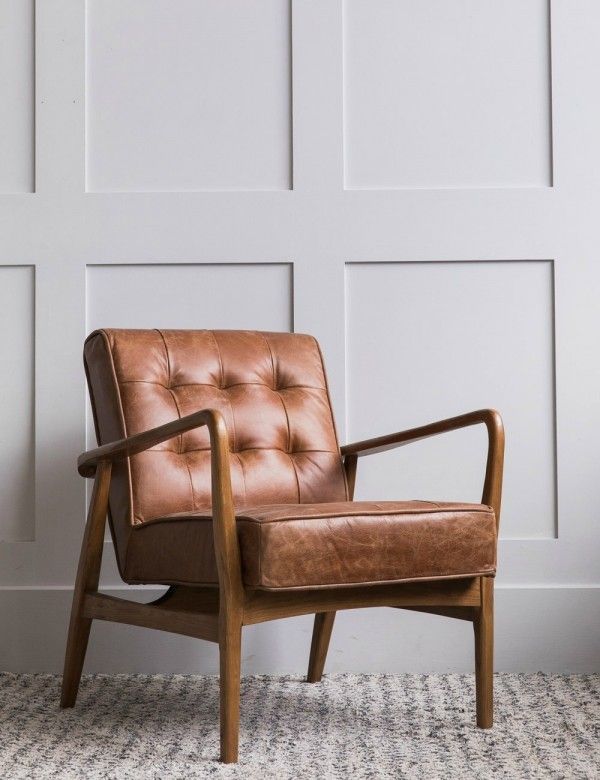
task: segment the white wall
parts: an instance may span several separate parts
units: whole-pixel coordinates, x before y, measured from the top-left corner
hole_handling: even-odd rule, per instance
[[[597,445],[600,422],[600,249],[597,226],[600,205],[599,4],[586,0],[224,0],[0,0],[0,355],[4,369],[0,383],[0,669],[59,671],[85,510],[85,484],[75,473],[75,458],[89,439],[81,351],[85,333],[95,326],[245,327],[313,332],[324,347],[342,440],[376,435],[484,406],[497,406],[505,415],[508,441],[497,597],[497,669],[591,670],[600,668],[600,462]],[[473,638],[466,623],[383,609],[340,614],[334,634],[328,669],[362,671],[470,670]],[[478,499],[486,437],[471,429],[365,461],[359,474],[358,497]],[[216,672],[217,650],[204,642],[101,623],[93,630],[88,670]],[[244,644],[244,672],[303,672],[308,658],[309,617],[250,628]],[[122,590],[108,541],[102,582],[112,593]]]

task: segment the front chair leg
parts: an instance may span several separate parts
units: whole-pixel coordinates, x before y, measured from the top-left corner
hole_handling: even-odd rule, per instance
[[[70,623],[64,664],[60,703],[60,708],[69,708],[74,707],[78,692],[90,633],[92,620],[79,616],[74,608]]]
[[[313,683],[321,681],[333,627],[336,612],[324,612],[315,614],[314,627],[310,652],[307,681]]]
[[[111,463],[105,460],[98,465],[84,534],[74,590],[64,666],[60,706],[64,708],[74,707],[79,687],[92,621],[82,615],[86,592],[98,590],[106,518],[107,514],[111,469]]]
[[[482,577],[480,581],[481,585],[481,605],[477,616],[474,621],[475,643],[476,704],[477,726],[481,728],[491,728],[493,724],[493,626],[494,619],[493,602],[493,577]]]
[[[220,675],[220,760],[225,763],[235,763],[238,759],[239,723],[240,709],[241,642],[241,621],[221,614],[219,627]]]

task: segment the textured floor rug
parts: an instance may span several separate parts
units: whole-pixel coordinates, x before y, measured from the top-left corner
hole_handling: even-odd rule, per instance
[[[242,682],[241,762],[234,767],[218,764],[218,679],[189,676],[85,676],[75,710],[58,710],[59,676],[0,674],[0,777],[12,780],[46,778],[113,778],[117,780],[213,778],[277,779],[332,778],[453,778],[509,778],[513,780],[541,778],[600,778],[600,675],[578,676],[500,674],[495,677],[496,725],[492,731],[479,731],[474,724],[474,682],[471,675],[334,675],[313,686],[296,678],[247,677]]]

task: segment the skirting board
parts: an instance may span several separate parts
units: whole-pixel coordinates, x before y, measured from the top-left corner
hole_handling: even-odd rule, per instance
[[[510,672],[600,672],[600,586],[556,587],[497,587],[496,592],[496,670]],[[468,623],[424,614],[386,608],[338,613],[325,672],[381,673],[471,672],[473,668],[472,628]],[[0,670],[16,672],[61,672],[72,590],[60,588],[0,589]],[[171,673],[216,674],[218,670],[217,645],[184,637],[120,625],[96,622],[92,630],[85,671],[103,673]],[[307,668],[312,626],[311,616],[283,620],[244,629],[242,670],[244,674],[304,674]],[[131,589],[127,596],[144,602],[157,596],[142,589]],[[125,596],[123,589],[105,591],[116,596]]]

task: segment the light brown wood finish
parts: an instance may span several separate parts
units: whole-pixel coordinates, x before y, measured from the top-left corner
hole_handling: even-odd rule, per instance
[[[79,457],[79,473],[95,479],[76,580],[65,662],[61,706],[70,707],[75,703],[92,619],[109,620],[202,638],[219,643],[221,682],[221,761],[236,762],[238,749],[241,636],[243,626],[290,616],[316,613],[307,679],[314,682],[321,679],[336,610],[376,606],[404,608],[473,621],[475,632],[478,725],[487,729],[492,722],[493,579],[479,576],[424,582],[364,585],[293,591],[248,591],[242,586],[240,557],[230,479],[228,438],[225,424],[219,411],[205,410],[138,435],[97,448]],[[99,594],[98,589],[112,462],[137,453],[200,425],[209,426],[211,450],[214,543],[220,587],[171,587],[162,597],[149,605]],[[484,422],[488,428],[489,446],[482,502],[493,507],[499,519],[502,477],[503,435],[500,418],[494,411],[482,411],[342,448],[350,499],[353,495],[358,457],[465,426]]]
[[[241,577],[241,566],[230,475],[228,436],[223,418],[219,413],[209,424],[212,459],[212,494],[214,543],[219,581],[219,594],[220,606],[219,613],[220,691],[220,725],[221,761],[228,763],[237,762],[238,755],[241,658],[241,633],[243,617],[244,590]]]
[[[97,591],[99,581],[106,519],[108,508],[108,501],[112,463],[104,460],[98,468],[92,493],[75,584],[63,674],[61,697],[61,707],[65,708],[74,706],[76,700],[91,628],[92,618],[84,615],[84,605],[87,593]]]
[[[221,697],[221,759],[226,762],[237,761],[239,712],[240,647],[244,593],[241,580],[241,570],[231,487],[227,430],[221,414],[215,410],[204,410],[143,433],[102,446],[81,455],[78,460],[78,471],[84,476],[97,475],[90,507],[90,517],[84,540],[74,599],[72,622],[68,638],[61,704],[72,707],[76,697],[92,618],[123,622],[196,636],[219,642],[222,674]],[[203,425],[208,425],[210,435],[213,508],[213,531],[219,582],[219,617],[201,612],[207,606],[199,602],[195,612],[168,608],[168,599],[154,605],[146,605],[97,594],[104,528],[108,505],[108,491],[112,461],[141,452],[182,433]]]
[[[305,614],[378,606],[480,606],[479,577],[471,577],[435,581],[396,583],[385,585],[365,585],[307,590],[269,591],[248,591],[244,608],[244,625],[252,624],[280,618]]]
[[[85,597],[83,607],[83,614],[85,618],[111,621],[171,632],[219,643],[218,624],[218,613],[212,614],[198,612],[198,607],[194,610],[184,610],[165,607],[153,603],[149,604],[138,603],[97,593],[88,593]]]
[[[474,620],[475,648],[476,700],[477,725],[481,728],[491,728],[493,724],[493,609],[493,595],[494,583],[491,577],[481,577],[481,605]]]
[[[473,622],[478,614],[478,607],[458,606],[440,607],[442,606],[416,606],[396,605],[396,608],[421,612],[445,617]]]
[[[321,681],[330,640],[336,613],[334,612],[324,612],[315,614],[315,619],[311,644],[307,677],[307,682],[314,683]]]
[[[220,677],[220,757],[222,762],[227,763],[237,762],[238,757],[241,665],[241,634],[242,626],[239,614],[222,612],[219,617]]]

